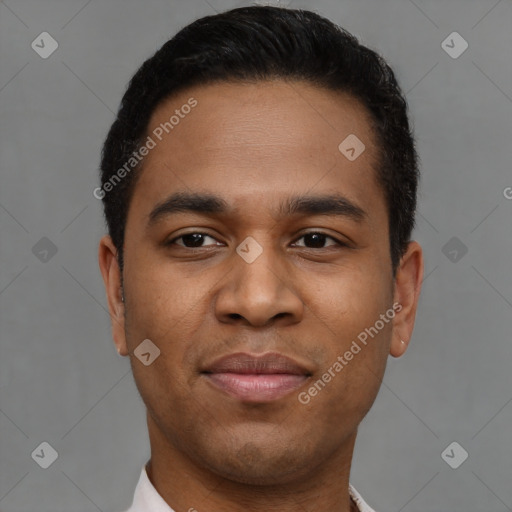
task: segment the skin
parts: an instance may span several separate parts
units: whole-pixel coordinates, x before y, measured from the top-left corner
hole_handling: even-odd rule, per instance
[[[188,89],[159,105],[150,120],[147,136],[193,96],[199,103],[145,158],[128,212],[124,250],[124,304],[121,300],[121,276],[112,239],[104,235],[99,245],[99,262],[106,289],[114,340],[120,354],[130,356],[135,382],[146,405],[151,452],[148,475],[159,493],[175,511],[268,511],[325,510],[347,512],[354,509],[348,494],[350,468],[358,426],[372,405],[380,386],[389,354],[397,358],[404,353],[412,333],[423,273],[422,249],[412,240],[393,279],[386,202],[374,170],[379,158],[366,109],[351,97],[304,83],[277,81],[248,84],[222,83]],[[304,364],[313,374],[302,388],[272,403],[246,404],[211,387],[199,370],[220,356],[239,351],[255,353],[278,351]],[[278,205],[293,194],[341,194],[367,212],[362,223],[342,215],[287,215],[279,213]],[[232,210],[215,215],[183,212],[162,218],[148,229],[148,217],[153,208],[174,192],[208,192],[222,197]],[[297,400],[298,392],[308,390],[366,328],[372,326],[397,301],[403,309],[305,406]],[[348,134],[355,134],[367,147],[352,163],[337,148]],[[144,366],[134,355],[135,348],[148,337],[162,352],[150,366]],[[235,249],[249,235],[262,246],[263,253],[249,265]],[[206,233],[201,248],[181,239],[165,247],[163,243],[192,232]],[[321,232],[328,236],[316,245],[305,232]]]

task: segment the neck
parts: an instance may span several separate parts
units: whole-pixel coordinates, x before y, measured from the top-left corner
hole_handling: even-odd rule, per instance
[[[243,483],[222,476],[195,462],[185,453],[167,440],[148,416],[148,424],[151,448],[151,458],[146,467],[149,479],[157,491],[175,512],[185,511],[194,512],[216,512],[220,510],[227,512],[257,512],[262,511],[296,512],[299,507],[305,510],[328,510],[334,512],[357,512],[358,508],[351,500],[348,490],[351,461],[357,432],[353,433],[339,449],[328,458],[313,464],[308,472],[289,476],[285,481],[280,480],[280,476],[276,474],[275,485],[261,485],[253,483]]]

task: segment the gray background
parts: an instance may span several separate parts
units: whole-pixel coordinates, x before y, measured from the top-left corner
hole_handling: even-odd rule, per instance
[[[1,332],[0,383],[0,509],[4,512],[116,512],[129,506],[140,469],[149,456],[144,407],[133,382],[128,359],[119,357],[111,339],[105,296],[97,261],[97,244],[104,231],[100,201],[93,197],[101,146],[128,81],[139,65],[173,34],[194,18],[244,4],[227,0],[148,1],[122,0],[7,0],[0,4],[0,73],[1,165],[0,228],[2,232],[0,282]],[[288,1],[289,6],[314,9],[358,35],[366,45],[379,50],[394,67],[409,100],[423,171],[416,238],[425,249],[426,270],[415,333],[405,357],[390,360],[378,399],[360,428],[351,477],[352,483],[378,512],[499,512],[512,509],[512,349],[511,338],[512,288],[512,199],[512,143],[512,3],[508,0]],[[52,444],[59,457],[48,469],[41,469],[30,456],[42,441]],[[440,455],[452,441],[457,441],[470,455],[458,469],[452,469]],[[59,48],[44,60],[30,46],[43,30],[58,40]],[[456,30],[470,45],[456,60],[443,51],[441,42]],[[36,244],[46,236],[58,250],[43,256]]]

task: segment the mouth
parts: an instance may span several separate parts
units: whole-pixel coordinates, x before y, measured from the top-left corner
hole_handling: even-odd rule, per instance
[[[261,355],[253,355],[245,353],[236,353],[221,358],[200,372],[211,386],[218,391],[244,402],[255,403],[263,403],[277,400],[300,388],[312,374],[308,369],[294,360],[281,354],[275,353],[268,353]]]

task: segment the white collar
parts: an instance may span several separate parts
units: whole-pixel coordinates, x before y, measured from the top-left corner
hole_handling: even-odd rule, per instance
[[[149,479],[144,465],[142,469],[141,474],[134,493],[132,506],[124,512],[174,512],[174,510],[168,505],[157,491]],[[349,484],[349,493],[359,508],[359,512],[375,512],[363,499],[353,486]]]

